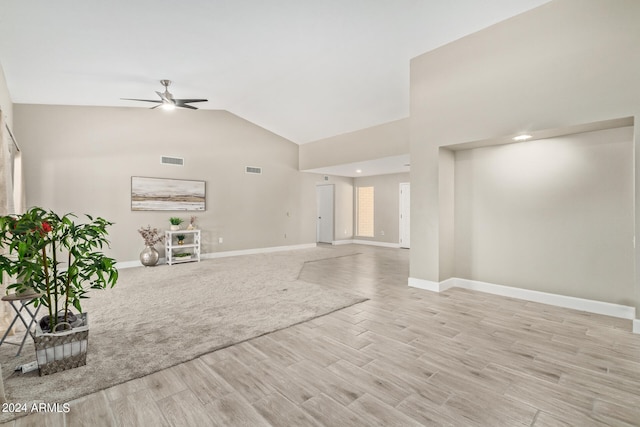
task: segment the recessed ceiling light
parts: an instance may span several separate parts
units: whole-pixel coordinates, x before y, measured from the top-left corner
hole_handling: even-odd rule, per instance
[[[362,173],[362,170],[361,169],[357,169],[356,172],[357,173]]]
[[[529,139],[533,137],[531,135],[523,134],[524,135],[520,135],[513,138],[514,141],[524,141]]]

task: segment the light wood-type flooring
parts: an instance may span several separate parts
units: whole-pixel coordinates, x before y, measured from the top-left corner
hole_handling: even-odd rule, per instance
[[[301,270],[300,279],[347,290],[370,297],[367,302],[200,357],[196,360],[72,401],[69,414],[35,414],[13,421],[14,426],[412,426],[423,425],[472,426],[640,426],[640,335],[632,335],[630,321],[459,289],[438,294],[407,287],[409,250],[358,246],[360,254],[309,263]]]

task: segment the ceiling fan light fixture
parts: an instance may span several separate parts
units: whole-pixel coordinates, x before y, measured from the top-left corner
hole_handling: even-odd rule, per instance
[[[171,81],[166,79],[160,81],[164,88],[164,92],[155,91],[155,93],[159,96],[159,100],[124,98],[120,99],[127,100],[138,101],[155,103],[156,105],[150,108],[154,109],[159,107],[165,110],[173,110],[178,107],[188,109],[197,110],[197,107],[190,105],[192,103],[207,102],[207,99],[177,99],[168,91],[168,87],[171,83]]]

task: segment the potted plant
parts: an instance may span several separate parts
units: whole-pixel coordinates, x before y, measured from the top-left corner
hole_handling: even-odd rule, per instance
[[[179,234],[177,235],[176,236],[178,245],[182,245],[184,244],[185,236],[184,234]]]
[[[175,258],[179,260],[190,260],[192,256],[193,255],[189,252],[181,252],[173,255],[174,257]]]
[[[170,229],[173,231],[176,231],[180,229],[180,225],[184,222],[183,219],[182,219],[178,217],[171,217],[169,220],[171,225]]]
[[[115,286],[118,276],[115,260],[104,255],[100,250],[109,245],[107,228],[114,224],[102,218],[86,215],[88,222],[76,223],[74,214],[59,215],[35,206],[22,215],[9,215],[0,217],[0,246],[5,249],[0,257],[0,284],[3,279],[3,272],[17,280],[6,287],[18,293],[30,288],[43,295],[35,300],[34,305],[43,304],[48,310],[48,314],[41,319],[33,336],[41,375],[51,373],[86,364],[86,354],[88,334],[88,315],[82,312],[81,299],[87,298],[89,289],[103,289]],[[75,317],[69,306],[75,307],[80,313]]]
[[[155,266],[159,259],[159,252],[154,248],[155,244],[162,242],[164,238],[156,227],[152,229],[149,224],[146,228],[142,227],[138,230],[145,243],[145,248],[140,254],[140,261],[145,267],[150,266]]]

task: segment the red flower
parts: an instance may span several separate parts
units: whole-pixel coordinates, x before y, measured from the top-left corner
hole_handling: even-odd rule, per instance
[[[52,227],[51,226],[48,222],[44,221],[41,226],[42,232],[46,234],[52,231]]]

